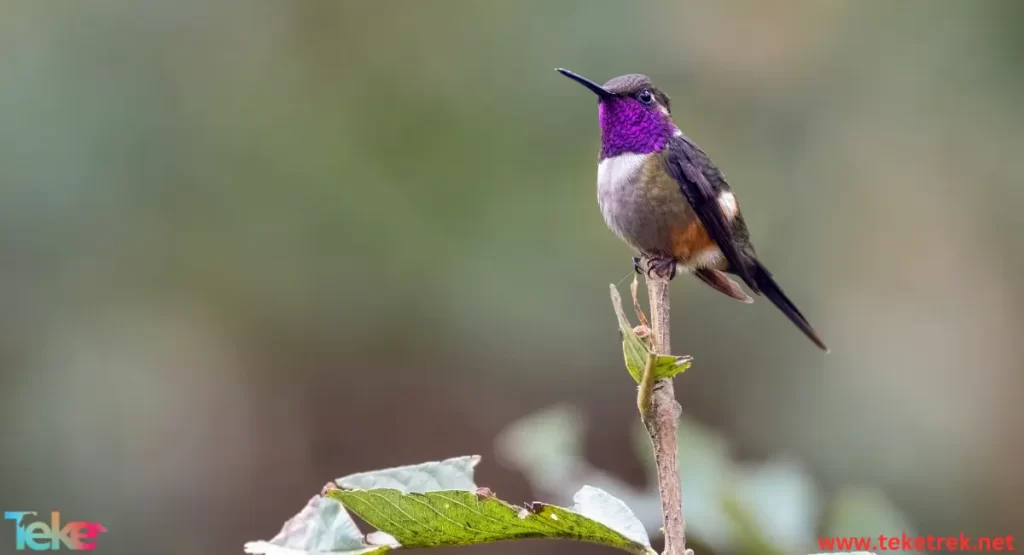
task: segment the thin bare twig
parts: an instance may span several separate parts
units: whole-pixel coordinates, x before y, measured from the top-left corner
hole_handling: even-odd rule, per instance
[[[657,354],[670,354],[670,314],[669,279],[648,273],[646,281],[649,297],[652,326],[652,353],[649,357],[645,370],[638,399],[642,419],[652,442],[663,514],[665,544],[664,555],[693,555],[685,546],[685,521],[682,504],[679,474],[677,438],[679,417],[681,409],[675,399],[672,378],[658,380],[654,385],[649,397],[649,404],[639,396],[644,396],[644,382],[649,382],[653,369],[653,361]]]

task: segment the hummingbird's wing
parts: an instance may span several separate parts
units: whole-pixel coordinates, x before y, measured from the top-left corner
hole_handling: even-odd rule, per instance
[[[766,295],[812,342],[828,353],[828,348],[804,316],[782,290],[765,267],[753,256],[751,248],[745,237],[739,242],[734,230],[745,234],[745,228],[740,225],[734,228],[731,223],[742,222],[738,216],[731,222],[722,209],[719,198],[722,193],[730,191],[727,183],[705,153],[685,136],[678,136],[669,141],[666,159],[670,173],[679,184],[681,191],[692,207],[711,239],[715,241],[728,263],[728,271],[737,274],[755,293]],[[696,275],[710,286],[730,296],[742,300],[730,286],[739,287],[725,276],[704,272]],[[745,249],[741,255],[741,246]]]
[[[684,136],[676,136],[670,140],[666,150],[666,160],[669,172],[679,184],[681,191],[691,206],[710,237],[717,245],[728,263],[730,271],[736,274],[755,292],[760,292],[757,282],[750,275],[746,262],[742,257],[730,222],[722,210],[719,197],[722,192],[728,191],[728,187],[706,154]],[[709,181],[707,173],[711,173],[716,177],[714,185]]]

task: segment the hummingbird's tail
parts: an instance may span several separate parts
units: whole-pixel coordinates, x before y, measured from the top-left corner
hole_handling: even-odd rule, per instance
[[[755,260],[752,265],[751,270],[752,276],[761,292],[777,307],[813,342],[822,350],[828,353],[829,349],[818,335],[807,320],[792,302],[787,297],[768,271],[760,262]]]

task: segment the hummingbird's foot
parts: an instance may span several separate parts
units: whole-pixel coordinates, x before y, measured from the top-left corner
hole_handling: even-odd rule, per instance
[[[651,277],[655,276],[669,280],[675,278],[677,266],[675,258],[670,257],[642,255],[637,257],[633,257],[634,268],[636,272]]]

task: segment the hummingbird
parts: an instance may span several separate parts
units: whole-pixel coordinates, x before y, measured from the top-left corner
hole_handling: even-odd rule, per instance
[[[747,304],[753,301],[729,275],[736,276],[756,294],[765,296],[820,349],[828,353],[828,348],[801,312],[785,294],[755,252],[735,194],[709,156],[675,124],[671,115],[670,98],[642,74],[622,75],[600,85],[566,69],[558,68],[558,72],[586,87],[597,95],[602,140],[598,166],[597,193],[599,206],[606,223],[612,231],[649,261],[646,270],[672,280],[678,272],[691,273],[713,289]],[[638,257],[633,260],[639,272],[642,259]]]

